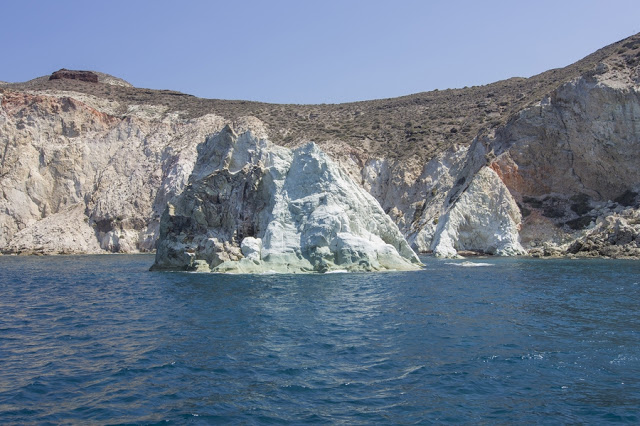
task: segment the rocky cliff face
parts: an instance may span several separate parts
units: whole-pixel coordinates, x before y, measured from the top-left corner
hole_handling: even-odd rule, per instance
[[[65,96],[57,97],[10,92],[2,95],[0,117],[0,191],[0,246],[4,252],[21,253],[78,253],[147,251],[154,248],[160,216],[166,205],[185,185],[195,162],[197,144],[209,134],[218,131],[225,122],[219,117],[210,115],[194,120],[148,120],[144,115],[147,111],[141,108],[136,115],[119,118],[75,98]],[[71,227],[75,232],[64,232]]]
[[[416,269],[419,261],[391,219],[384,213],[375,199],[350,179],[348,175],[312,142],[293,150],[273,145],[255,134],[259,123],[253,123],[253,129],[238,135],[228,126],[199,147],[197,162],[185,191],[165,212],[162,219],[160,236],[154,269],[182,269],[203,271],[252,273],[269,271],[282,272],[328,272],[334,270],[363,271]]]
[[[378,197],[386,211],[393,217],[414,247],[420,251],[432,251],[439,256],[455,256],[458,250],[507,255],[529,253],[536,256],[555,255],[597,255],[637,258],[640,253],[639,227],[634,218],[640,203],[640,178],[638,166],[640,162],[640,94],[638,60],[638,42],[625,44],[633,51],[623,64],[617,56],[600,63],[581,76],[565,83],[539,101],[517,113],[503,125],[479,135],[470,146],[454,147],[427,162],[419,172],[413,171],[414,179],[385,160],[371,161],[363,169],[365,187]],[[611,229],[625,229],[621,238]]]
[[[40,78],[26,83],[0,85],[0,250],[5,253],[80,253],[152,251],[161,231],[174,243],[160,246],[158,267],[194,267],[224,270],[248,270],[269,260],[273,269],[284,270],[287,263],[299,269],[357,268],[338,256],[335,248],[342,244],[365,261],[363,269],[385,268],[386,245],[392,245],[401,258],[413,259],[408,250],[384,224],[391,219],[415,250],[450,257],[468,251],[498,254],[567,255],[639,257],[640,131],[640,36],[635,36],[604,49],[565,69],[553,70],[530,79],[514,79],[481,88],[341,106],[285,106],[227,101],[203,100],[174,92],[137,89],[116,78],[97,72],[98,80]],[[364,210],[375,217],[376,229],[370,230],[348,212]],[[296,181],[280,175],[285,169],[315,190],[308,193],[292,187]],[[180,240],[174,231],[184,226],[198,242]],[[343,240],[337,225],[348,228],[351,236]],[[315,170],[317,180],[296,170]],[[456,109],[454,105],[472,101],[469,109]],[[262,120],[239,117],[257,114]],[[356,188],[341,182],[356,181]],[[468,129],[481,129],[476,137]]]
[[[530,249],[553,245],[565,252],[573,241],[593,232],[593,227],[601,221],[608,222],[608,217],[639,206],[637,194],[640,189],[640,129],[640,96],[637,73],[632,73],[613,64],[601,63],[590,73],[565,84],[537,104],[524,110],[491,136],[479,139],[478,144],[485,146],[485,155],[492,158],[490,165],[497,173],[521,207],[524,217],[521,234],[523,243]],[[636,257],[640,252],[629,250]],[[619,245],[613,239],[610,245]],[[635,236],[640,229],[635,228]]]

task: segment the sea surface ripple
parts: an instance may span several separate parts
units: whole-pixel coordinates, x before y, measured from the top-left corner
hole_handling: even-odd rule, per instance
[[[640,422],[640,262],[604,260],[477,259],[484,267],[456,267],[455,262],[424,258],[425,268],[419,272],[312,275],[233,275],[147,272],[154,259],[147,255],[0,257],[0,423],[196,424],[225,423],[261,424],[270,423],[422,424],[427,423],[567,423]]]

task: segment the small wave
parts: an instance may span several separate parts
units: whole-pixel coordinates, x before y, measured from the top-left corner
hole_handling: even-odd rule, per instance
[[[346,273],[350,272],[345,269],[339,269],[337,270],[333,270],[325,272],[325,274],[330,274],[342,273]]]
[[[418,366],[413,366],[406,369],[405,370],[403,374],[398,377],[398,379],[404,379],[408,376],[413,373],[421,370],[425,368],[425,366],[423,365],[416,365]]]
[[[540,352],[536,353],[529,353],[520,357],[523,360],[540,360],[544,359],[545,355],[544,353],[538,353]]]
[[[479,267],[494,266],[494,264],[477,262],[464,261],[464,262],[459,263],[451,262],[445,263],[448,265],[452,265],[462,267]]]
[[[313,390],[311,387],[304,385],[292,384],[289,384],[285,385],[280,387],[280,388],[287,391],[288,392],[293,392],[295,393],[312,391]]]
[[[630,362],[636,362],[640,359],[637,356],[619,354],[616,358],[608,362],[613,365],[622,365],[626,364]]]

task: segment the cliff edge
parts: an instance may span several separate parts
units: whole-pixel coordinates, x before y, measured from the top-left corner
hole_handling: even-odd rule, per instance
[[[257,150],[273,159],[280,151],[293,171],[302,158],[329,164],[334,176],[342,175],[373,197],[414,250],[449,257],[470,251],[506,255],[639,257],[640,176],[638,171],[640,52],[639,34],[606,47],[571,65],[526,79],[515,78],[484,86],[422,93],[399,98],[337,105],[273,105],[255,102],[202,99],[172,91],[135,88],[123,80],[99,72],[65,70],[23,83],[0,84],[0,251],[4,253],[40,254],[154,251],[161,228],[161,219],[168,205],[178,208],[186,190],[200,187],[193,174],[205,146],[228,125],[242,139],[246,129],[233,123],[255,120],[261,124],[252,131],[255,138],[269,142],[269,148]],[[249,159],[233,173],[220,165],[218,174],[241,186],[264,185],[274,166]],[[255,247],[269,248],[266,223],[254,223],[264,234],[249,236],[243,247],[255,258]],[[304,233],[307,225],[295,215],[287,218],[298,232]],[[275,199],[262,197],[260,202],[275,204],[254,210],[277,212]],[[353,207],[347,199],[328,197],[326,203]],[[340,187],[325,181],[316,183],[328,194]],[[219,268],[235,251],[223,249],[230,256],[219,265],[208,260],[208,268]],[[232,244],[242,252],[243,246],[236,233]],[[246,164],[252,165],[246,176],[241,171]],[[311,197],[311,192],[289,201]]]

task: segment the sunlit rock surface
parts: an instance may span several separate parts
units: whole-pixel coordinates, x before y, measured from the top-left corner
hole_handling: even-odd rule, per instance
[[[440,218],[432,245],[433,251],[439,257],[454,257],[460,249],[498,255],[521,255],[526,253],[519,241],[519,231],[521,215],[517,205],[504,185],[493,170],[485,167],[474,176],[470,185],[448,212]]]
[[[306,169],[325,174],[319,155],[299,149],[311,140],[333,161],[331,176],[347,176],[373,197],[415,251],[451,257],[469,251],[510,255],[525,251],[534,256],[584,256],[634,257],[640,244],[635,237],[627,242],[627,227],[636,228],[635,214],[640,208],[640,34],[600,50],[573,65],[526,79],[517,78],[481,87],[418,94],[401,98],[339,105],[276,105],[239,101],[206,100],[170,91],[134,88],[123,80],[94,71],[65,73],[61,79],[42,77],[23,83],[0,84],[0,253],[77,253],[154,251],[160,231],[160,218],[169,203],[182,216],[178,201],[191,175],[193,182],[208,180],[213,189],[190,188],[194,208],[214,193],[220,198],[240,199],[233,205],[217,207],[215,221],[196,209],[193,218],[219,229],[203,260],[176,248],[197,269],[248,267],[247,258],[263,262],[267,255],[274,265],[286,265],[291,252],[307,269],[320,270],[330,260],[316,241],[318,223],[335,234],[328,246],[349,240],[336,227],[346,217],[333,207],[344,206],[352,236],[368,239],[349,212],[357,207],[342,199],[341,185],[308,181],[330,195],[322,200],[313,194],[292,191],[289,173],[277,174],[309,159]],[[239,136],[231,149],[225,144],[200,155],[197,175],[192,176],[199,155],[196,148],[230,124]],[[269,139],[290,147],[263,146],[241,136],[249,129],[258,141]],[[375,254],[359,248],[373,269],[384,250],[376,248]],[[391,244],[404,258],[403,250],[378,229],[370,233]],[[304,241],[290,241],[298,232],[309,237]],[[271,238],[280,222],[282,240]],[[298,243],[302,254],[289,250]],[[272,199],[259,191],[272,191]],[[360,247],[354,239],[349,247]]]
[[[187,269],[205,271],[247,273],[278,272],[328,272],[333,270],[366,271],[418,269],[419,261],[393,222],[384,212],[374,198],[354,182],[312,142],[293,150],[276,146],[248,131],[238,135],[229,127],[199,146],[197,162],[185,192],[163,213],[155,269]]]
[[[209,134],[219,131],[224,126],[224,119],[210,115],[191,120],[159,119],[152,121],[133,115],[123,118],[111,116],[104,105],[92,105],[71,97],[46,96],[11,92],[0,96],[0,250],[11,253],[30,253],[36,251],[49,254],[63,253],[126,252],[150,251],[154,249],[159,227],[159,219],[167,203],[183,190],[195,162],[197,145]]]

